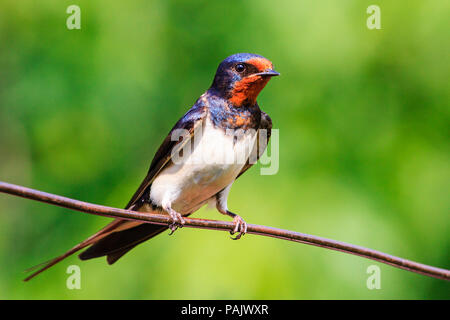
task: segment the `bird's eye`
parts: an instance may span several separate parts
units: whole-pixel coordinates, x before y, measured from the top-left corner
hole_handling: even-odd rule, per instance
[[[238,64],[235,66],[235,70],[240,73],[244,72],[246,69],[245,65],[240,63],[241,64]]]

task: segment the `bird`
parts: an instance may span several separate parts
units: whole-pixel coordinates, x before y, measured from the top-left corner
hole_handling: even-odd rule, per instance
[[[190,215],[206,204],[215,206],[220,213],[232,218],[236,228],[230,232],[235,240],[240,239],[247,231],[247,224],[241,216],[228,210],[227,198],[234,181],[250,168],[263,153],[270,138],[272,127],[272,119],[261,110],[256,100],[259,94],[272,77],[280,75],[273,67],[272,62],[261,55],[248,53],[238,53],[228,57],[219,64],[211,86],[195,103],[173,127],[156,152],[146,176],[128,203],[125,209],[151,214],[154,213],[170,215],[171,225],[157,225],[130,220],[116,219],[97,232],[62,255],[29,269],[33,273],[23,280],[27,281],[80,250],[85,249],[79,256],[81,261],[106,256],[107,264],[112,264],[138,245],[169,229],[171,235],[186,222],[183,218]]]

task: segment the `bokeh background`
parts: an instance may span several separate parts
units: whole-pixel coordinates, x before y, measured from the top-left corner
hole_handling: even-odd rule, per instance
[[[143,178],[155,151],[174,123],[209,86],[219,61],[236,52],[258,53],[271,59],[282,76],[271,81],[258,100],[280,132],[280,167],[277,175],[262,176],[257,166],[240,178],[231,191],[229,206],[249,222],[294,230],[353,243],[440,267],[450,268],[449,188],[450,184],[449,31],[449,1],[376,1],[381,9],[381,31],[366,28],[367,8],[373,1],[196,1],[23,1],[3,0],[0,5],[0,180],[95,203],[123,208]],[[63,253],[111,220],[5,195],[0,195],[0,299],[417,299],[450,299],[450,286],[446,282],[403,271],[354,256],[294,243],[249,235],[240,241],[231,241],[225,232],[183,229],[170,238],[165,233],[135,249],[111,267],[102,258],[84,262],[72,257],[28,283],[22,282],[24,269]],[[73,3],[81,7],[81,30],[66,29],[66,8]],[[66,268],[74,263],[81,267],[81,290],[66,289]],[[368,290],[366,269],[376,263],[381,269],[381,290]],[[195,216],[225,219],[215,211],[202,209]]]

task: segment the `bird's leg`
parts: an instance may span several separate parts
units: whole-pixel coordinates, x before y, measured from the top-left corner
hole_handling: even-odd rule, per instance
[[[227,200],[228,194],[231,188],[232,184],[230,184],[216,195],[216,207],[219,212],[225,215],[227,215],[233,218],[233,222],[235,223],[235,227],[233,231],[230,231],[230,234],[233,235],[238,232],[239,232],[235,237],[230,239],[236,240],[240,239],[247,231],[247,224],[240,216],[233,213],[228,210],[227,205]]]
[[[230,231],[230,234],[233,235],[238,232],[239,232],[235,237],[231,237],[231,239],[236,240],[240,239],[247,231],[247,223],[238,215],[233,213],[228,210],[224,211],[225,212],[219,211],[223,214],[233,217],[233,222],[235,223],[235,227],[233,231]]]
[[[171,235],[179,228],[182,228],[185,223],[185,221],[180,213],[176,212],[176,211],[169,207],[165,208],[165,209],[168,213],[172,219],[172,223],[169,225],[169,229],[172,231],[168,234]]]

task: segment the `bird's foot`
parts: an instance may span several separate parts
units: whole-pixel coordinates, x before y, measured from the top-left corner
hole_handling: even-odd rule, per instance
[[[233,235],[238,232],[239,232],[235,237],[231,237],[231,239],[236,240],[240,239],[247,231],[247,224],[239,215],[235,215],[233,219],[234,224],[235,222],[235,227],[233,231],[230,231],[230,234]]]
[[[172,223],[169,225],[169,229],[172,231],[168,234],[171,235],[179,228],[181,228],[184,226],[185,222],[181,214],[173,210],[169,210],[169,214],[172,219]]]

